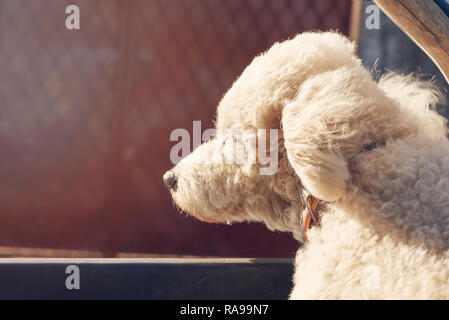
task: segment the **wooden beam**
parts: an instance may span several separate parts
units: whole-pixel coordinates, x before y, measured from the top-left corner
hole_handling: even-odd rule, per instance
[[[449,18],[434,1],[412,0],[373,0],[420,48],[430,57],[440,70],[449,84]]]

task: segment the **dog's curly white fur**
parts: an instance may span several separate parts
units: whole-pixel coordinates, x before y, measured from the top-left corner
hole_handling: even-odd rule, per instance
[[[256,221],[264,222],[270,229],[290,232],[299,240],[301,236],[300,213],[304,208],[303,197],[306,192],[321,200],[320,211],[322,218],[319,228],[312,228],[308,233],[309,242],[297,252],[292,298],[449,298],[449,146],[445,119],[434,110],[442,95],[429,83],[413,77],[390,73],[375,82],[356,56],[354,44],[338,33],[330,32],[321,33],[309,32],[275,45],[271,49],[255,58],[224,96],[218,107],[215,138],[199,147],[171,170],[177,178],[176,187],[171,192],[175,202],[180,208],[207,222]],[[205,164],[197,160],[203,156],[218,157],[229,151],[226,132],[230,129],[243,131],[247,129],[278,129],[279,163],[277,172],[270,176],[259,175],[258,164],[221,164],[217,162]],[[251,143],[240,151],[248,155]],[[372,151],[364,151],[371,145],[380,146]]]

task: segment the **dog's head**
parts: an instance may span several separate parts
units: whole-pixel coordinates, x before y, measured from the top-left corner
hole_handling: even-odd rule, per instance
[[[299,237],[300,212],[304,209],[302,188],[300,179],[289,162],[284,143],[284,135],[281,123],[283,107],[290,101],[294,99],[302,83],[311,75],[341,66],[357,64],[358,61],[354,54],[354,45],[340,34],[329,32],[327,33],[305,33],[285,42],[277,43],[266,52],[255,58],[224,96],[217,109],[216,130],[215,137],[201,145],[164,175],[164,181],[170,191],[174,201],[178,207],[201,220],[209,222],[258,221],[264,222],[270,229],[294,232],[295,237]],[[333,57],[329,60],[329,52],[333,52]]]

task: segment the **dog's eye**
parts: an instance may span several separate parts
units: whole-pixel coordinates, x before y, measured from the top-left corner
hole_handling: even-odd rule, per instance
[[[372,151],[378,148],[386,146],[384,142],[377,142],[375,143],[374,143],[367,145],[366,146],[362,148],[362,152],[368,151]]]

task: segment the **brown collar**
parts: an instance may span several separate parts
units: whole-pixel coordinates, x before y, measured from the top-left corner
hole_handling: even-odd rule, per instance
[[[319,225],[318,216],[315,211],[318,205],[320,200],[319,200],[311,195],[310,195],[306,197],[305,202],[305,207],[301,215],[301,230],[302,240],[303,244],[308,242],[307,233],[311,226],[311,222],[313,222],[313,224],[317,226]]]

